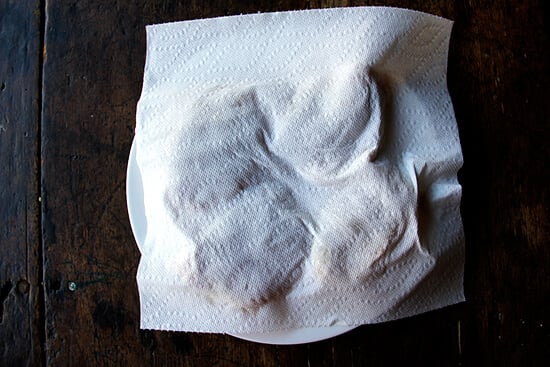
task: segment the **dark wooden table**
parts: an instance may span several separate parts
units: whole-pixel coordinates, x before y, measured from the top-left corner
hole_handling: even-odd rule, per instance
[[[392,365],[453,366],[461,365],[546,366],[550,361],[550,187],[548,160],[550,156],[550,115],[548,55],[549,13],[542,0],[470,1],[210,1],[0,0],[0,366],[140,366],[369,366]],[[146,24],[233,14],[352,5],[387,5],[413,8],[455,20],[448,67],[449,87],[456,113],[466,163],[458,176],[463,186],[462,209],[467,245],[465,282],[467,302],[404,320],[362,327],[330,340],[298,346],[274,346],[257,344],[222,335],[145,331],[139,330],[139,303],[135,277],[139,256],[128,221],[125,196],[126,165],[135,125],[135,107],[140,94],[144,63]]]

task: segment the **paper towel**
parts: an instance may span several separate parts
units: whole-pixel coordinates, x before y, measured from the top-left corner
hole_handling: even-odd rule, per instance
[[[265,332],[293,328],[374,323],[405,317],[463,301],[463,232],[459,209],[461,192],[456,176],[462,159],[456,123],[446,85],[447,53],[452,21],[403,8],[361,7],[245,15],[147,26],[147,54],[142,94],[138,105],[136,135],[137,162],[142,176],[147,229],[137,276],[141,305],[141,328],[152,329],[212,332]]]

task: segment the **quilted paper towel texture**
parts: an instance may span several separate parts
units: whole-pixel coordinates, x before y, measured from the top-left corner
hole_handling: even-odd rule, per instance
[[[147,229],[137,276],[141,305],[141,328],[150,329],[233,333],[274,331],[281,329],[374,323],[405,317],[463,301],[463,230],[459,211],[461,191],[456,175],[463,162],[456,123],[446,85],[447,54],[452,21],[403,8],[361,7],[245,15],[147,26],[147,54],[142,94],[138,105],[136,135],[136,160],[142,176]]]

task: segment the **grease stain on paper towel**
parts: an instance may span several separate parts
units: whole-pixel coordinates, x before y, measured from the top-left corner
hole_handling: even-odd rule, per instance
[[[384,128],[383,86],[374,73],[363,65],[343,65],[330,74],[298,84],[286,83],[220,88],[205,93],[192,107],[180,112],[183,127],[171,161],[170,183],[164,194],[165,207],[178,227],[193,242],[193,246],[182,250],[185,259],[175,259],[185,269],[189,286],[203,290],[212,302],[229,302],[245,309],[255,309],[263,304],[288,295],[300,280],[319,284],[330,274],[352,283],[380,274],[380,269],[403,256],[415,244],[403,240],[408,227],[413,227],[415,192],[389,160],[378,156]]]

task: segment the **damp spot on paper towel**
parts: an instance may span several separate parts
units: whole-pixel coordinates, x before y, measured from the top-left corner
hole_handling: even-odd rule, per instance
[[[350,255],[348,265],[355,270],[342,271],[332,257],[340,258],[350,243],[390,243],[396,236],[393,223],[400,223],[407,214],[391,210],[389,203],[408,202],[407,195],[413,193],[404,189],[402,178],[394,174],[388,175],[388,164],[372,164],[380,149],[387,106],[383,98],[388,95],[383,75],[362,65],[347,64],[338,69],[345,75],[330,73],[320,81],[281,86],[259,85],[245,89],[215,91],[188,111],[189,125],[181,132],[172,161],[168,160],[170,184],[163,193],[164,204],[175,225],[192,238],[199,238],[203,245],[194,250],[196,265],[191,286],[212,293],[211,303],[220,298],[229,299],[243,310],[252,311],[267,303],[285,296],[305,269],[306,259],[311,258],[315,274],[329,274],[331,267],[340,274],[356,279],[369,275],[372,267],[356,260],[365,256],[377,262],[389,252],[380,248],[376,253],[368,246],[357,246],[358,256]],[[285,96],[283,106],[273,107],[275,112],[266,115],[260,102],[274,95]],[[321,242],[336,244],[334,251],[311,246],[317,227],[326,229],[320,234]],[[365,189],[352,184],[356,180],[380,183]],[[355,199],[351,202],[371,202],[370,207],[355,207],[347,202],[352,195]],[[311,188],[326,187],[323,195],[311,196]],[[229,135],[232,148],[218,144]],[[349,83],[351,91],[342,98],[342,88]],[[355,221],[359,224],[349,234],[350,223]],[[320,125],[327,127],[319,131],[319,119],[328,122]],[[331,210],[341,212],[337,218],[330,214]],[[349,118],[341,118],[343,110]],[[222,116],[216,111],[228,111]],[[303,121],[298,127],[293,121]],[[316,91],[326,89],[320,96]],[[236,248],[235,243],[245,244]]]

